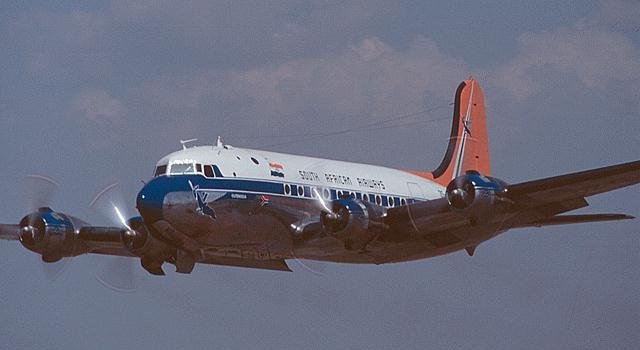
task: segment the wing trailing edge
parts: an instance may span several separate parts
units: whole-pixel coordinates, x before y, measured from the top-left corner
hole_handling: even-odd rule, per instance
[[[555,225],[576,224],[581,223],[602,222],[634,219],[636,217],[624,214],[586,214],[584,215],[560,215],[542,219],[532,222],[515,226],[513,228],[522,227],[538,227]]]

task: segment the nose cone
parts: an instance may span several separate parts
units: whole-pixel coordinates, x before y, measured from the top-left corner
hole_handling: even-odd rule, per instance
[[[136,206],[145,223],[151,224],[162,219],[162,210],[164,198],[167,192],[163,190],[163,186],[158,182],[156,178],[145,185],[140,191],[137,196],[137,204]]]

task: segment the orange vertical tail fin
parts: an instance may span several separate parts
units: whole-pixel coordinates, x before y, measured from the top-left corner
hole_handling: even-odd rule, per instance
[[[461,83],[457,89],[455,97],[452,127],[448,146],[443,161],[431,174],[435,181],[445,186],[454,178],[469,170],[475,170],[484,175],[490,175],[490,165],[488,149],[488,141],[483,93],[479,85],[473,78],[469,78]]]

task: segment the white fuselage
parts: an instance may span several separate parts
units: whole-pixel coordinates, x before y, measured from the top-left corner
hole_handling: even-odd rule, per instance
[[[168,165],[168,173],[171,177],[173,165],[187,163],[217,166],[221,174],[227,179],[268,181],[282,183],[285,187],[284,195],[298,197],[298,186],[306,186],[311,189],[316,189],[317,193],[326,194],[328,190],[340,191],[346,195],[350,193],[359,198],[365,195],[373,202],[377,200],[385,203],[384,206],[391,207],[407,200],[426,200],[444,197],[445,188],[438,184],[405,171],[379,166],[264,151],[226,146],[199,146],[178,151],[165,156],[158,162],[158,166]],[[200,169],[199,173],[204,173],[204,169]],[[392,203],[389,197],[396,199]],[[194,165],[193,171],[198,172]]]

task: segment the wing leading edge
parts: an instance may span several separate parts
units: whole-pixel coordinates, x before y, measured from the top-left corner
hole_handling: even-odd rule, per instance
[[[502,195],[521,204],[529,200],[530,204],[560,202],[578,198],[583,198],[640,183],[640,161],[626,163],[563,175],[509,185]]]

